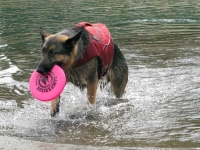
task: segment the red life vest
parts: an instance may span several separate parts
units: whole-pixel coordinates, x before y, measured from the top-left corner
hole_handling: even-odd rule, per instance
[[[99,78],[100,80],[101,76],[104,76],[107,70],[108,70],[112,63],[114,55],[114,44],[112,38],[108,29],[105,24],[99,23],[95,24],[91,24],[87,22],[82,22],[80,23],[79,23],[75,26],[82,26],[89,32],[90,42],[86,50],[82,55],[82,57],[77,63],[77,67],[82,65],[88,62],[92,59],[96,57],[99,57],[101,61],[101,72],[99,72]]]

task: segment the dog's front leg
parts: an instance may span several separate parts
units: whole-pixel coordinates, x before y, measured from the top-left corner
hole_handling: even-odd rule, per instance
[[[88,99],[91,104],[94,104],[96,100],[96,95],[98,84],[98,74],[96,73],[93,79],[88,81],[87,84],[87,95]]]
[[[51,101],[51,105],[50,112],[52,117],[54,117],[56,114],[57,113],[59,112],[59,106],[60,100],[60,96],[55,99]]]

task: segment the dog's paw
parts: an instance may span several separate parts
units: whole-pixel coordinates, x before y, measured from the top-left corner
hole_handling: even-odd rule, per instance
[[[51,111],[51,117],[55,117],[58,112],[56,110],[52,110],[54,111]]]

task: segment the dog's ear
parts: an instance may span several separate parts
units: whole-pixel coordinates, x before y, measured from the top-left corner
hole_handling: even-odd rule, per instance
[[[43,43],[44,43],[44,39],[50,35],[49,33],[40,26],[39,31],[40,29],[40,34],[42,38]]]
[[[82,31],[79,32],[75,35],[74,36],[69,38],[65,41],[66,45],[66,47],[68,50],[72,50],[75,46],[81,37],[82,33]]]

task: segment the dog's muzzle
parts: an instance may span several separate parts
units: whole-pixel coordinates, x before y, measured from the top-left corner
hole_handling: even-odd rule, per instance
[[[51,69],[52,68],[39,66],[38,67],[36,71],[41,74],[43,74],[43,75],[48,73]]]

